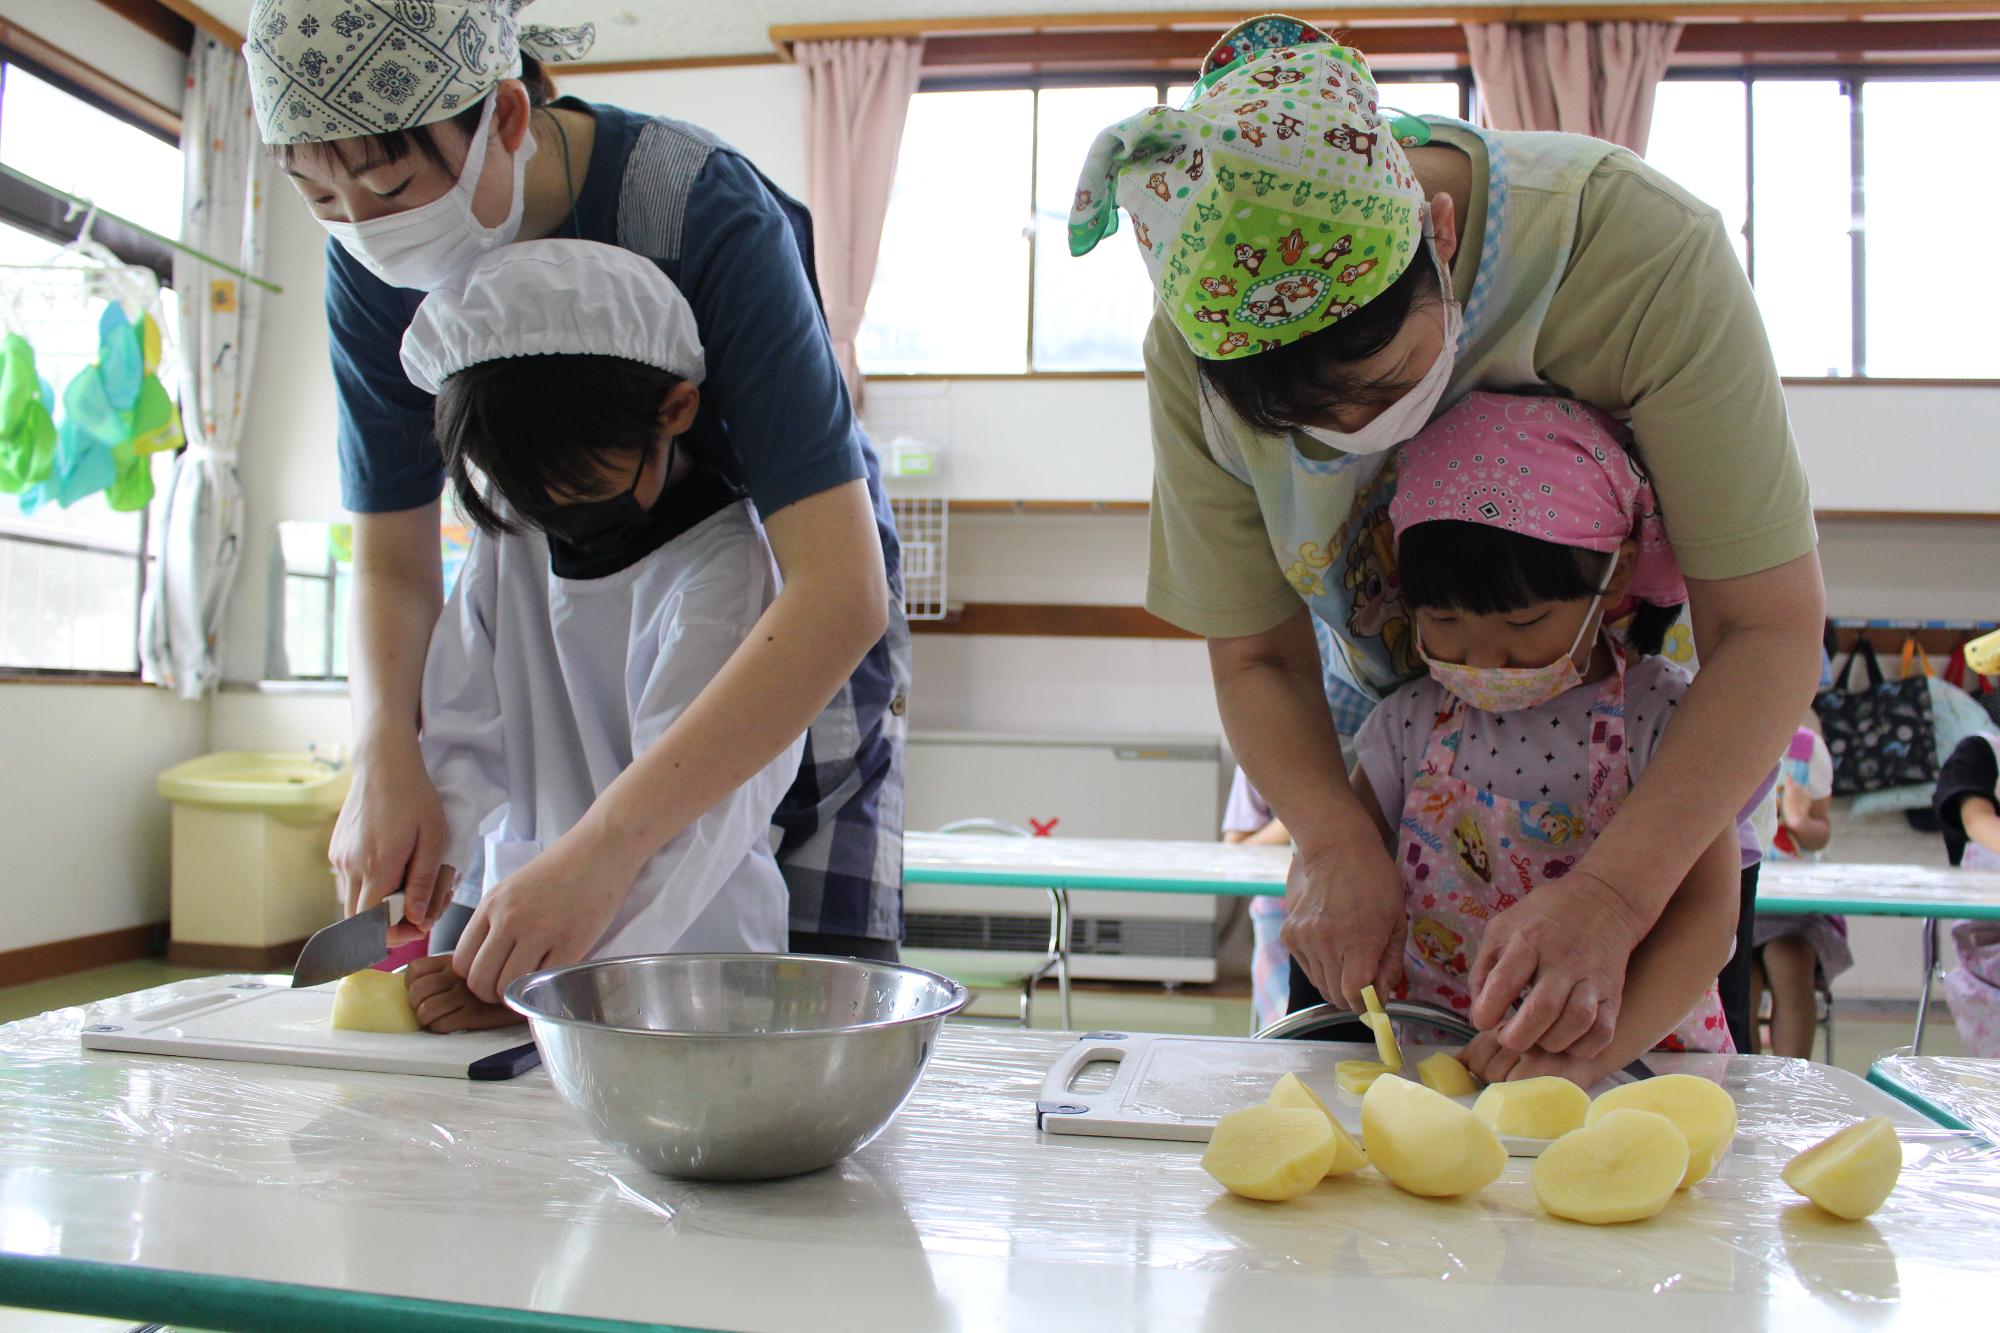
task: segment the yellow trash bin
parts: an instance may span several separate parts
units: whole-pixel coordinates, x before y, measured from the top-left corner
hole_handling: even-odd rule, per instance
[[[347,769],[306,754],[230,751],[198,757],[168,770],[158,778],[158,792],[172,803],[170,962],[183,965],[255,970],[288,968],[306,937],[338,918],[335,883],[327,857],[332,828],[351,781]]]

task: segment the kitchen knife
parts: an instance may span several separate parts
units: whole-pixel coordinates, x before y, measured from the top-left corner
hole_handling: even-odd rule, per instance
[[[405,895],[399,892],[389,896],[374,907],[322,929],[310,937],[296,961],[292,984],[295,989],[331,982],[381,962],[390,952],[386,934],[391,923],[402,921]]]

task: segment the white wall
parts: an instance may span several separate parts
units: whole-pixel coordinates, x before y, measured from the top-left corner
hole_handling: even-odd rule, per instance
[[[0,803],[0,952],[161,921],[167,917],[168,807],[153,789],[158,773],[200,752],[206,709],[150,688],[0,683],[0,736],[6,737],[5,798]]]
[[[940,436],[949,491],[958,498],[1073,498],[1141,500],[1151,493],[1150,449],[1144,384],[1138,379],[901,381],[886,378],[870,381],[867,400],[870,425],[879,439],[920,432]],[[1823,509],[2000,512],[2000,386],[1948,387],[1848,384],[1793,384],[1785,391],[1817,506]]]
[[[186,70],[186,52],[174,49],[93,0],[0,0],[0,15],[62,50],[73,54],[160,105],[178,111],[182,104]]]
[[[208,750],[272,750],[302,752],[318,747],[325,754],[351,745],[350,705],[344,689],[326,689],[315,686],[305,690],[268,693],[229,688],[211,698],[205,744]]]

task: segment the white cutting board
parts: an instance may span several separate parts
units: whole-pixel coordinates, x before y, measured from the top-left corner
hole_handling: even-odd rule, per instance
[[[526,1025],[475,1033],[369,1033],[334,1030],[329,1026],[336,983],[297,989],[258,982],[238,982],[132,1014],[112,1017],[84,1026],[80,1037],[86,1049],[479,1080],[508,1079],[536,1066],[538,1057]]]
[[[1338,1087],[1334,1067],[1339,1060],[1379,1058],[1374,1044],[1111,1033],[1086,1034],[1051,1068],[1037,1102],[1037,1125],[1045,1133],[1207,1142],[1218,1119],[1235,1109],[1263,1103],[1282,1074],[1293,1073],[1319,1095],[1350,1135],[1361,1138],[1361,1098]],[[1118,1064],[1107,1088],[1082,1090],[1076,1086],[1085,1067],[1099,1061]],[[1550,1141],[1500,1136],[1510,1156],[1537,1157]],[[1406,1071],[1413,1074],[1417,1062],[1441,1048],[1402,1044]],[[1593,1095],[1632,1078],[1619,1072],[1591,1091]],[[1454,1099],[1469,1107],[1473,1096]]]

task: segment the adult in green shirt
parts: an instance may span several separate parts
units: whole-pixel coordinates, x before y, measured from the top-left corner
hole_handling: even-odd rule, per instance
[[[1403,885],[1348,784],[1339,745],[1381,697],[1422,670],[1399,594],[1385,507],[1395,480],[1388,451],[1471,388],[1557,393],[1597,405],[1627,422],[1657,490],[1688,592],[1701,670],[1659,752],[1621,811],[1569,875],[1493,920],[1471,976],[1471,1021],[1512,1049],[1594,1054],[1610,1040],[1628,960],[1704,846],[1752,799],[1817,685],[1823,598],[1811,505],[1772,357],[1752,293],[1717,214],[1625,150],[1585,136],[1484,131],[1456,121],[1399,117],[1380,109],[1365,60],[1301,21],[1272,14],[1224,34],[1184,109],[1153,108],[1104,131],[1091,152],[1071,215],[1071,248],[1080,254],[1113,230],[1125,209],[1159,296],[1145,352],[1156,460],[1148,608],[1207,640],[1223,723],[1242,765],[1297,841],[1283,938],[1309,988],[1358,1009],[1361,987],[1387,978],[1404,945]]]

